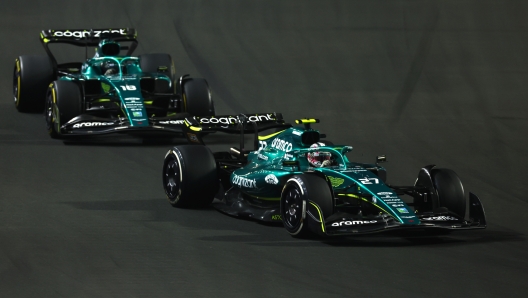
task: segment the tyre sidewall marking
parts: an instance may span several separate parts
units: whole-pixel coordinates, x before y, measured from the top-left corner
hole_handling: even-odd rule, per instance
[[[59,110],[57,105],[56,94],[57,92],[55,91],[56,87],[54,84],[52,87],[52,96],[53,100],[52,113],[52,117],[51,122],[52,120],[52,125],[55,126],[55,129],[58,134],[60,130],[60,117]]]
[[[290,234],[292,235],[296,235],[300,233],[304,225],[304,223],[306,215],[306,201],[304,197],[305,195],[305,191],[303,183],[297,178],[290,178],[286,183],[286,185],[291,181],[295,183],[299,188],[301,192],[302,198],[301,196],[302,202],[302,214],[300,224],[296,231]]]
[[[182,188],[182,169],[183,165],[180,161],[184,159],[180,159],[179,154],[180,153],[174,150],[171,150],[172,153],[176,158],[178,165],[179,177],[179,181],[178,194],[173,202],[176,203],[180,200],[181,196]]]
[[[21,72],[20,60],[17,57],[16,61],[17,75],[17,94],[16,98],[15,103],[17,107],[19,106],[20,98]]]
[[[185,113],[186,111],[187,113],[187,98],[185,93],[182,93],[183,103]]]

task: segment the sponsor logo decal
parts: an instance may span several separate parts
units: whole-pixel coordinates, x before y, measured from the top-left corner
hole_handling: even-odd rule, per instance
[[[265,179],[266,183],[276,185],[279,183],[278,179],[274,174],[270,174],[265,177]]]
[[[368,220],[364,221],[360,220],[353,220],[351,221],[347,221],[335,222],[330,226],[336,227],[345,225],[344,226],[358,225],[371,224],[377,223],[377,220]]]
[[[402,200],[398,198],[390,199],[384,199],[383,197],[383,201],[384,201],[388,204],[394,204],[401,203],[402,201]]]
[[[457,218],[450,216],[435,216],[431,217],[423,218],[420,220],[427,221],[453,221],[458,220]]]
[[[240,187],[251,188],[256,188],[256,180],[254,179],[250,179],[234,174],[232,179],[232,183]]]
[[[286,160],[290,160],[295,158],[294,157],[292,154],[286,153],[284,156],[285,161]]]
[[[90,36],[90,31],[71,31],[67,30],[65,31],[57,30],[59,31],[54,31],[53,36],[58,37],[70,37],[83,38],[89,36]],[[116,30],[94,30],[93,33],[94,33],[93,37],[100,37],[101,34],[108,33],[115,33],[123,35],[126,35],[125,29],[120,29]]]
[[[294,130],[292,133],[295,135],[300,136],[302,135],[302,132]]]
[[[217,124],[232,125],[240,123],[238,117],[233,116],[229,116],[227,117],[223,117],[215,118],[217,117],[207,118],[200,118],[200,120],[199,120],[201,124]],[[248,121],[251,122],[258,122],[271,121],[276,120],[273,115],[274,114],[267,114],[263,115],[253,115],[248,117]]]
[[[400,201],[400,199],[396,196],[389,196],[381,197],[380,195],[380,198],[387,202],[392,201]]]
[[[280,221],[282,221],[281,215],[272,215],[271,218],[271,220]]]
[[[391,192],[378,192],[377,195],[382,199],[387,202],[394,201],[400,201],[400,199]]]
[[[286,152],[288,152],[292,151],[293,147],[293,145],[289,142],[279,139],[278,140],[277,138],[272,141],[271,146],[272,147],[279,150]]]
[[[396,208],[396,210],[400,213],[409,213],[409,211],[405,208]]]
[[[266,161],[268,160],[268,157],[264,155],[259,153],[257,156],[258,158]]]
[[[157,123],[162,124],[169,124],[178,125],[182,125],[184,124],[184,120],[168,120],[166,121],[160,121]]]
[[[141,111],[134,111],[133,114],[134,117],[142,117],[143,116]]]
[[[107,126],[115,124],[112,122],[81,122],[83,123],[78,123],[74,125],[73,124],[73,128],[91,127],[100,126]]]
[[[125,103],[123,106],[126,108],[142,107],[143,106],[143,102],[142,102],[141,98],[133,97],[127,97],[129,98],[124,98]]]
[[[344,180],[343,178],[339,178],[330,176],[327,176],[332,186],[333,187],[337,187],[341,185],[342,183],[343,185]]]

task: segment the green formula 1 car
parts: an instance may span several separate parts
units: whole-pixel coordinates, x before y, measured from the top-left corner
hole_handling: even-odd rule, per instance
[[[180,134],[184,118],[190,115],[203,117],[205,122],[216,115],[208,83],[203,79],[194,79],[186,75],[176,79],[174,64],[170,55],[161,53],[131,56],[138,45],[136,30],[128,28],[117,29],[63,30],[45,30],[41,32],[40,39],[47,55],[24,55],[17,58],[14,65],[13,91],[16,108],[21,112],[39,112],[43,110],[50,135],[55,138],[62,137],[95,135],[111,133],[127,133],[141,136],[159,133],[163,135]],[[67,44],[85,48],[85,60],[81,62],[58,63],[50,48],[50,44]],[[88,58],[88,48],[95,48],[95,55]]]
[[[430,165],[421,169],[413,186],[397,186],[386,183],[386,170],[379,164],[385,161],[385,156],[378,156],[375,164],[352,162],[347,155],[353,150],[350,146],[336,145],[324,140],[319,131],[311,128],[311,123],[318,123],[317,119],[300,119],[295,122],[305,126],[295,127],[281,123],[266,127],[277,129],[274,133],[263,136],[256,135],[261,130],[254,122],[246,121],[243,116],[239,124],[241,139],[240,148],[232,148],[228,151],[212,153],[208,147],[201,145],[190,145],[176,146],[167,152],[163,166],[163,186],[170,203],[176,207],[203,207],[209,205],[217,195],[214,205],[221,212],[238,217],[244,217],[267,222],[281,222],[292,236],[301,237],[317,234],[323,236],[354,235],[408,229],[443,233],[458,230],[481,229],[486,227],[485,213],[479,197],[469,192],[469,214],[466,220],[466,199],[461,181],[454,171]],[[255,127],[255,147],[250,151],[244,149],[243,133],[251,130],[251,126]],[[194,127],[199,141],[201,131],[207,131],[208,127]]]

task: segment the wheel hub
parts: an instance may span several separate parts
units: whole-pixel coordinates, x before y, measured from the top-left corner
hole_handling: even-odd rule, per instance
[[[179,183],[180,181],[178,173],[179,174],[177,163],[175,160],[171,160],[167,165],[165,175],[166,187],[165,187],[168,195],[172,197],[176,196],[178,194],[175,192],[179,191]]]
[[[284,221],[286,225],[292,228],[298,226],[302,220],[301,216],[302,210],[302,201],[301,196],[298,190],[294,188],[290,188],[285,194],[284,203],[285,212],[284,213]]]
[[[294,204],[293,204],[291,205],[290,206],[288,212],[291,216],[295,216],[295,215],[297,211],[298,205]]]

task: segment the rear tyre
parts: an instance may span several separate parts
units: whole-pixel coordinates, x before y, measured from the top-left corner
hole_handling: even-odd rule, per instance
[[[163,74],[169,76],[171,82],[171,86],[174,86],[175,81],[176,77],[174,63],[170,55],[163,53],[155,53],[151,54],[147,54],[139,55],[140,67],[143,72],[156,73]],[[164,93],[170,93],[174,92],[173,88],[169,88],[165,90],[155,90],[155,92]],[[162,69],[167,68],[164,70]]]
[[[39,55],[24,55],[18,57],[15,62],[13,77],[13,91],[15,106],[19,112],[41,112],[44,110],[46,98],[46,91],[49,84],[54,80],[54,72],[51,60],[47,56]]]
[[[324,233],[324,220],[333,214],[334,204],[331,190],[325,179],[315,175],[306,174],[302,175],[296,175],[288,179],[283,189],[280,204],[280,211],[285,229],[294,237],[303,238],[313,236],[314,232],[310,230],[307,220],[312,220],[307,213],[309,209],[316,210],[317,214],[312,214],[317,220],[317,227],[321,228],[320,232]]]
[[[444,207],[463,218],[465,217],[466,209],[466,200],[462,183],[459,177],[453,170],[442,168],[432,168],[431,175],[433,185],[438,195],[439,203],[439,207]]]
[[[211,116],[215,116],[215,112],[214,105],[213,101],[211,97],[211,92],[208,84],[206,80],[201,78],[197,78],[193,79],[188,79],[183,82],[182,91],[183,102],[185,111],[194,116],[205,117]]]
[[[79,87],[76,83],[69,81],[64,81],[60,80],[52,83],[48,90],[45,111],[45,118],[49,134],[53,138],[60,138],[60,128],[61,126],[82,113],[82,96]]]
[[[176,146],[167,153],[164,161],[163,170],[163,187],[170,203],[173,207],[184,208],[203,208],[210,204],[213,200],[215,195],[218,190],[219,184],[215,159],[209,148],[201,145],[186,145],[182,146]]]

